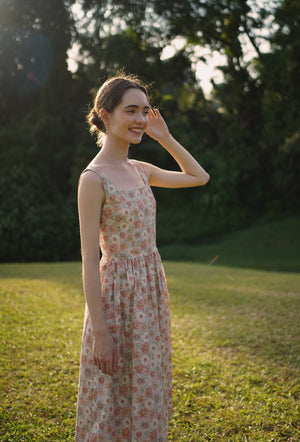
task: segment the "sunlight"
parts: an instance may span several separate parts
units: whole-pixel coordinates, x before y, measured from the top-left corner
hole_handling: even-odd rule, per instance
[[[213,88],[212,80],[215,84],[221,83],[224,79],[223,73],[218,68],[218,66],[226,65],[226,57],[219,52],[213,51],[208,47],[194,46],[193,51],[190,55],[192,62],[192,66],[195,72],[196,77],[206,97],[209,97]],[[161,60],[166,60],[173,57],[176,53],[182,49],[186,43],[186,39],[182,37],[178,36],[167,46],[163,48],[161,55]],[[80,46],[76,41],[68,52],[68,68],[72,73],[76,72],[78,65],[78,60],[83,57],[79,54]],[[246,35],[241,34],[240,37],[245,56],[244,59],[245,63],[250,62],[257,54],[251,43]],[[86,17],[81,5],[78,1],[71,8],[75,20],[80,28],[80,22]],[[270,49],[270,43],[265,39],[266,34],[269,30],[262,29],[259,37],[259,47],[261,52],[268,52]],[[111,32],[111,28],[107,25],[107,29],[103,28],[103,34]],[[273,15],[269,15],[269,26],[275,26],[271,24]],[[258,7],[263,7],[264,1],[260,0]],[[252,15],[256,14],[254,5]],[[273,0],[272,4],[273,8],[275,3]],[[256,73],[252,72],[253,76]]]

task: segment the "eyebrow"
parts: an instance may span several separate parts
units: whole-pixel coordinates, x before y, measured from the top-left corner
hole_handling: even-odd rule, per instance
[[[138,105],[132,104],[133,105],[128,105],[124,106],[124,110],[126,108],[134,108],[138,109],[139,107]],[[146,105],[145,107],[144,105],[144,109],[150,109],[150,106]]]

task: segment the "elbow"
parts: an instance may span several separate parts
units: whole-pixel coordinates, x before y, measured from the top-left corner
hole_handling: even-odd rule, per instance
[[[82,264],[85,265],[98,265],[99,263],[99,259],[97,258],[87,258],[83,257],[82,260]]]
[[[201,182],[200,186],[201,184],[202,186],[206,184],[207,184],[210,179],[210,175],[207,173],[206,172],[204,177],[202,177]]]
[[[86,281],[94,277],[98,277],[99,273],[99,260],[97,263],[97,261],[93,259],[94,260],[82,260],[82,273],[83,281]]]
[[[83,268],[92,268],[96,266],[97,267],[99,266],[99,262],[100,258],[99,256],[90,256],[82,255],[82,264]]]

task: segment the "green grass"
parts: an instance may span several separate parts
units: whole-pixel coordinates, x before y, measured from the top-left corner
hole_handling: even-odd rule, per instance
[[[268,272],[194,263],[166,262],[165,266],[172,303],[173,361],[174,389],[174,416],[170,424],[169,441],[300,441],[299,418],[299,306],[300,274]],[[65,441],[74,439],[77,387],[84,301],[81,288],[81,271],[79,263],[46,264],[8,264],[0,266],[1,288],[0,294],[2,317],[1,323],[2,363],[0,408],[1,412],[0,441]]]
[[[181,263],[168,263],[166,267],[172,299],[173,324],[175,415],[170,427],[170,440],[263,441],[300,440],[298,395],[299,391],[299,309],[300,275],[237,269]]]
[[[217,242],[199,245],[178,245],[161,248],[163,258],[196,261],[190,263],[165,261],[165,266],[171,298],[172,316],[174,396],[174,417],[170,423],[169,441],[300,441],[299,418],[299,348],[300,274],[292,273],[300,270],[300,218],[290,219],[254,226],[247,230],[228,235]],[[1,340],[2,366],[0,380],[1,385],[0,408],[0,441],[66,441],[74,439],[74,433],[81,338],[84,308],[84,299],[81,286],[81,263],[52,263],[48,264],[0,264]],[[216,255],[220,255],[212,264],[208,265]]]
[[[0,265],[1,285],[0,294],[2,317],[1,323],[2,361],[0,410],[1,408],[0,441],[59,441],[72,440],[74,433],[74,423],[77,381],[78,377],[78,362],[83,314],[83,300],[80,288],[80,264],[40,264]]]
[[[209,243],[204,242],[201,244],[176,244],[160,247],[160,251],[163,259],[175,261],[191,261],[207,264],[216,257],[218,257],[214,263],[217,266],[221,265],[246,268],[253,268],[265,270],[282,271],[289,271],[300,272],[300,217],[292,217],[292,218],[269,222],[260,223],[260,222],[248,229],[228,234]]]

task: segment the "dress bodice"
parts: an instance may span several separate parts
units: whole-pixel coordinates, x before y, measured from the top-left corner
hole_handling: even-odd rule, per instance
[[[156,202],[148,182],[147,176],[142,167],[137,163],[133,162],[143,179],[144,185],[138,188],[126,190],[118,190],[115,186],[99,168],[90,167],[86,170],[92,170],[101,178],[105,191],[106,196],[105,201],[102,207],[100,222],[100,246],[103,260],[128,259],[141,255],[146,255],[156,250]]]

